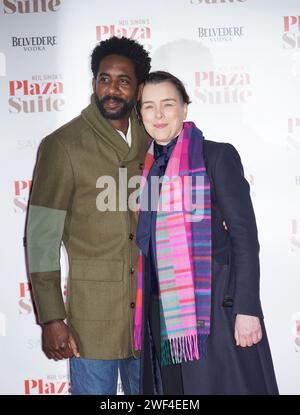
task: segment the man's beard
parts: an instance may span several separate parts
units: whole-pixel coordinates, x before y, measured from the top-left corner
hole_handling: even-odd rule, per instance
[[[112,120],[117,120],[121,119],[131,112],[131,111],[134,107],[136,103],[136,98],[134,97],[129,101],[127,101],[121,98],[112,96],[105,96],[105,97],[101,99],[100,100],[96,94],[95,93],[95,98],[97,106],[100,112],[104,118]],[[121,103],[122,105],[117,111],[113,111],[107,110],[104,106],[105,102],[108,102],[106,101],[111,101]]]

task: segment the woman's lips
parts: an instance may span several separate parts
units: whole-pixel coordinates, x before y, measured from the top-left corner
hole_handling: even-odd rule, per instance
[[[155,129],[156,128],[160,128],[160,129],[164,128],[169,124],[163,123],[165,124],[154,124]]]

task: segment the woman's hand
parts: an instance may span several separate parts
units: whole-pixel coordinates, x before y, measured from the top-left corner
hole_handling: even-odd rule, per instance
[[[237,314],[235,322],[235,332],[234,336],[236,341],[237,346],[245,347],[249,347],[253,345],[258,343],[262,338],[262,331],[260,321],[258,317],[254,316]]]

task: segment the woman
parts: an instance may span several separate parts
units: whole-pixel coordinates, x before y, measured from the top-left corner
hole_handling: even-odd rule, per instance
[[[146,81],[141,97],[140,110],[145,128],[153,140],[146,156],[143,175],[145,179],[141,192],[139,220],[136,240],[141,252],[140,258],[134,334],[136,349],[142,350],[142,361],[141,388],[143,394],[278,394],[277,386],[259,298],[259,247],[255,218],[249,192],[249,186],[243,175],[243,168],[238,153],[232,145],[205,140],[200,130],[192,122],[185,122],[189,98],[181,81],[169,73],[160,71],[151,73]],[[164,179],[158,185],[157,177]]]

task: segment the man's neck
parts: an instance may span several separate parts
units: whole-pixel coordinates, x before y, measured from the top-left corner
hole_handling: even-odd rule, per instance
[[[129,122],[129,117],[125,119],[115,120],[108,120],[108,121],[113,127],[114,128],[118,130],[123,132],[126,136],[128,130]]]

